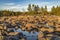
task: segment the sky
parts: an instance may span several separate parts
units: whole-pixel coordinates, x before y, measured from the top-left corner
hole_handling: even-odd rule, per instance
[[[54,7],[58,6],[56,5],[60,6],[60,0],[0,0],[0,10],[6,10],[19,11],[27,11],[28,4],[35,4],[40,6],[38,7],[42,7],[43,6],[44,7],[46,5],[48,9],[48,11],[50,11],[52,6],[56,6]]]

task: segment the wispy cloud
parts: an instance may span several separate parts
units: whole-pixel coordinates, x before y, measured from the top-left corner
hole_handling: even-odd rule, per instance
[[[23,8],[26,9],[27,9],[27,6],[23,6],[19,4],[11,3],[6,3],[2,5],[1,8],[3,10],[8,10],[19,11],[23,11]],[[26,11],[27,11],[28,10],[26,10]]]
[[[11,5],[15,5],[15,3],[5,3],[2,5],[7,5],[7,6]]]
[[[54,1],[50,0],[52,1],[48,0],[49,1],[45,0],[28,0],[30,1],[26,0],[26,3],[25,0],[20,0],[20,3],[16,2],[18,3],[14,2],[10,2],[2,3],[0,6],[0,10],[9,10],[18,11],[22,11],[23,9],[24,8],[27,12],[27,8],[28,4],[31,4],[29,3],[39,5],[39,7],[43,6],[44,8],[46,4],[46,7],[47,5],[48,11],[50,11],[52,6],[56,6],[59,5],[60,7],[60,1],[58,0],[52,0]]]

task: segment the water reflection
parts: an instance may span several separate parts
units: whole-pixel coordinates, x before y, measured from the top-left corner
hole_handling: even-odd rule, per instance
[[[38,32],[36,31],[27,32],[29,31],[23,31],[20,29],[16,29],[18,30],[14,30],[14,32],[19,32],[23,33],[23,34],[26,39],[27,40],[37,40],[38,38]]]

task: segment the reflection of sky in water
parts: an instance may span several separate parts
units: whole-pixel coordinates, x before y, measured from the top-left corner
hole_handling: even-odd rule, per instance
[[[34,31],[34,33],[31,31],[30,33],[26,31],[22,31],[21,29],[13,30],[16,32],[22,32],[24,36],[25,38],[26,36],[26,40],[37,40],[38,32]]]

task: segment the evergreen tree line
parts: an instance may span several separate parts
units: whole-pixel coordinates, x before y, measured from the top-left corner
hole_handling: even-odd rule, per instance
[[[55,7],[54,5],[51,9],[52,10],[48,12],[47,7],[48,6],[42,7],[37,6],[39,5],[36,5],[32,4],[34,5],[29,4],[27,10],[29,11],[25,12],[26,11],[20,12],[21,11],[17,12],[6,10],[0,11],[0,16],[12,16],[25,15],[42,15],[40,14],[45,15],[60,15],[60,6]],[[24,10],[24,9],[23,8],[23,10]]]

